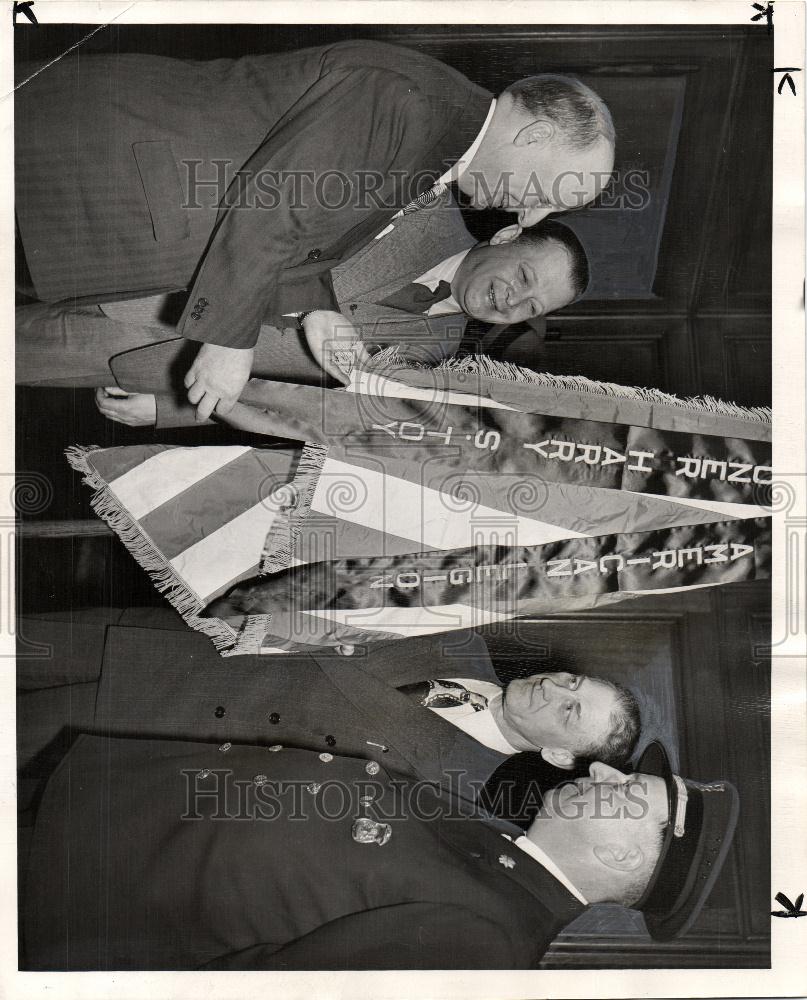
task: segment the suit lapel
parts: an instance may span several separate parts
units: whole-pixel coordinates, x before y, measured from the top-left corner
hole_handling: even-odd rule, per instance
[[[461,214],[449,192],[433,203],[392,222],[393,230],[380,238],[371,240],[360,250],[333,270],[334,288],[340,303],[353,299],[368,303],[376,303],[408,282],[415,280],[424,272],[449,256],[472,247],[475,242],[462,222]]]
[[[387,682],[366,673],[343,657],[314,653],[313,657],[329,680],[365,715],[376,720],[389,744],[408,761],[415,773],[422,779],[443,784],[444,780],[442,761],[444,754],[453,747],[454,737],[450,724],[438,725],[444,721],[413,703],[408,697],[390,686]]]
[[[389,685],[395,687],[439,677],[465,677],[499,684],[484,638],[469,630],[459,630],[427,636],[415,637],[402,641],[398,640],[376,644],[362,662],[362,674],[370,674]]]
[[[366,716],[385,734],[385,741],[407,760],[415,773],[423,779],[450,786],[459,794],[472,799],[479,791],[477,784],[485,781],[506,758],[501,754],[485,746],[444,719],[418,705],[384,679],[376,677],[342,657],[313,653],[313,657],[329,680]],[[472,676],[471,671],[458,668],[458,676]],[[434,663],[425,662],[432,668],[420,674],[434,675]],[[456,773],[463,776],[458,789]],[[455,777],[447,776],[448,771],[455,772]]]

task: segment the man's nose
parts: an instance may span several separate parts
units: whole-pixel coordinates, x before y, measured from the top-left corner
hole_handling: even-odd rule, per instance
[[[519,306],[530,298],[532,292],[529,286],[519,281],[515,280],[508,285],[506,296],[506,300],[507,304],[511,309]]]
[[[627,776],[621,771],[599,761],[595,761],[590,765],[589,772],[590,776],[598,783],[622,784],[627,780]]]
[[[523,228],[528,228],[535,225],[551,213],[554,209],[546,207],[535,207],[522,209],[518,211],[518,219],[519,225]]]

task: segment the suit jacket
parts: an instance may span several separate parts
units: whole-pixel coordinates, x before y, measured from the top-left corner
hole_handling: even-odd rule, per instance
[[[16,202],[20,230],[36,292],[47,301],[78,297],[99,301],[193,286],[178,328],[183,337],[241,348],[254,346],[263,315],[276,310],[279,270],[294,266],[300,278],[323,273],[340,257],[340,246],[380,230],[395,210],[424,189],[468,148],[484,122],[492,96],[449,67],[417,51],[373,42],[353,41],[295,52],[204,62],[180,61],[151,56],[67,57],[37,75],[17,93]],[[344,175],[346,198],[321,183],[326,170]],[[385,179],[374,195],[363,197],[369,171]]]
[[[456,676],[498,682],[485,643],[470,630],[405,640],[347,658],[329,650],[285,655],[220,657],[206,638],[185,628],[169,631],[115,624],[107,629],[95,716],[96,730],[105,734],[293,746],[375,760],[392,771],[451,785],[459,795],[472,800],[507,756],[489,748],[399,691],[397,687],[438,676]]]
[[[397,346],[403,356],[412,361],[434,365],[457,352],[465,333],[468,318],[461,312],[428,317],[381,304],[383,300],[447,258],[472,247],[475,241],[465,226],[455,200],[448,191],[433,202],[390,223],[391,230],[378,239],[370,238],[357,247],[352,243],[344,246],[343,257],[328,271],[298,274],[294,266],[281,272],[278,296],[279,308],[289,313],[308,310],[312,303],[323,303],[323,294],[330,297],[329,307],[349,317],[364,344],[374,347]],[[118,384],[127,391],[165,394],[182,386],[179,377],[188,369],[177,362],[189,346],[182,338],[172,338],[118,354],[109,360]],[[253,363],[253,375],[272,378],[273,362],[280,338],[297,338],[300,342],[297,382],[320,382],[324,373],[302,345],[302,333],[288,328],[293,321],[280,315],[264,320]],[[195,408],[186,404],[184,390],[158,399],[158,425],[162,427],[194,424]]]
[[[82,736],[52,777],[40,808],[33,839],[24,912],[22,967],[36,970],[233,969],[534,968],[555,935],[584,908],[554,877],[484,820],[464,817],[451,798],[425,786],[396,781],[384,768],[369,775],[361,758],[287,749],[272,754],[264,747],[234,746],[224,753],[215,745],[171,741],[119,740]],[[391,836],[384,846],[356,841],[353,822],[362,816],[390,824]]]

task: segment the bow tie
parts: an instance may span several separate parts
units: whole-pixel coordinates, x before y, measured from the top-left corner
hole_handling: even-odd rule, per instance
[[[413,282],[382,300],[379,304],[414,313],[424,313],[435,304],[449,298],[451,294],[451,288],[450,283],[441,279],[433,292],[425,283]]]

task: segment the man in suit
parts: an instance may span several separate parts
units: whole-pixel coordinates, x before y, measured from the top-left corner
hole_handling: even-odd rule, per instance
[[[398,780],[383,767],[338,754],[235,745],[224,754],[213,744],[83,736],[78,740],[50,781],[38,814],[22,900],[21,968],[35,970],[208,969],[254,970],[535,968],[558,932],[593,903],[610,902],[641,909],[651,935],[665,941],[689,928],[712,887],[728,851],[737,819],[737,792],[726,781],[703,785],[674,775],[661,745],[652,744],[631,776],[596,762],[588,776],[551,792],[527,833],[468,810],[448,791],[431,785]]]
[[[485,322],[507,325],[544,315],[580,297],[589,280],[585,250],[569,228],[549,221],[524,231],[516,225],[500,230],[487,243],[476,243],[464,225],[454,198],[449,190],[401,217],[357,250],[346,248],[347,257],[326,272],[300,278],[293,267],[282,273],[278,294],[283,315],[265,318],[253,355],[253,376],[286,379],[301,383],[322,382],[323,373],[345,382],[344,370],[333,357],[337,350],[360,341],[365,358],[367,348],[395,345],[405,358],[433,365],[456,353],[465,333],[468,315]],[[118,387],[130,393],[128,400],[115,396],[116,389],[97,394],[99,408],[111,419],[126,423],[155,423],[161,427],[194,423],[195,411],[177,390],[176,374],[184,371],[190,344],[159,316],[171,308],[165,297],[103,304],[91,313],[78,313],[41,303],[18,308],[16,380],[31,385],[109,387],[112,372]],[[321,300],[323,280],[331,290],[330,310],[308,310],[310,304]],[[147,401],[130,398],[142,392],[154,392],[158,398]]]
[[[628,691],[605,680],[562,672],[543,672],[501,684],[482,638],[470,630],[378,644],[368,651],[341,646],[342,656],[329,650],[293,654],[233,657],[223,661],[206,638],[190,629],[169,609],[132,609],[127,612],[95,610],[52,616],[23,616],[19,627],[26,644],[51,650],[46,659],[19,659],[18,750],[23,805],[37,795],[37,783],[79,730],[118,735],[210,741],[226,748],[235,743],[299,746],[322,752],[346,754],[383,765],[391,771],[451,785],[457,794],[473,802],[497,768],[515,754],[529,750],[542,754],[537,796],[571,771],[601,757],[618,764],[628,759],[638,738],[640,723],[636,702]]]
[[[614,129],[605,104],[580,82],[557,76],[531,77],[509,88],[497,99],[449,67],[414,50],[367,41],[352,41],[296,52],[202,63],[131,54],[106,57],[68,56],[30,78],[16,93],[16,205],[19,230],[36,296],[44,301],[94,302],[190,288],[177,328],[179,335],[202,345],[183,380],[201,419],[230,410],[248,378],[262,317],[276,312],[280,269],[300,268],[299,274],[322,273],[340,256],[339,246],[378,232],[401,207],[439,181],[455,182],[476,207],[497,207],[518,213],[520,225],[533,225],[547,214],[584,204],[596,196],[613,168]]]

